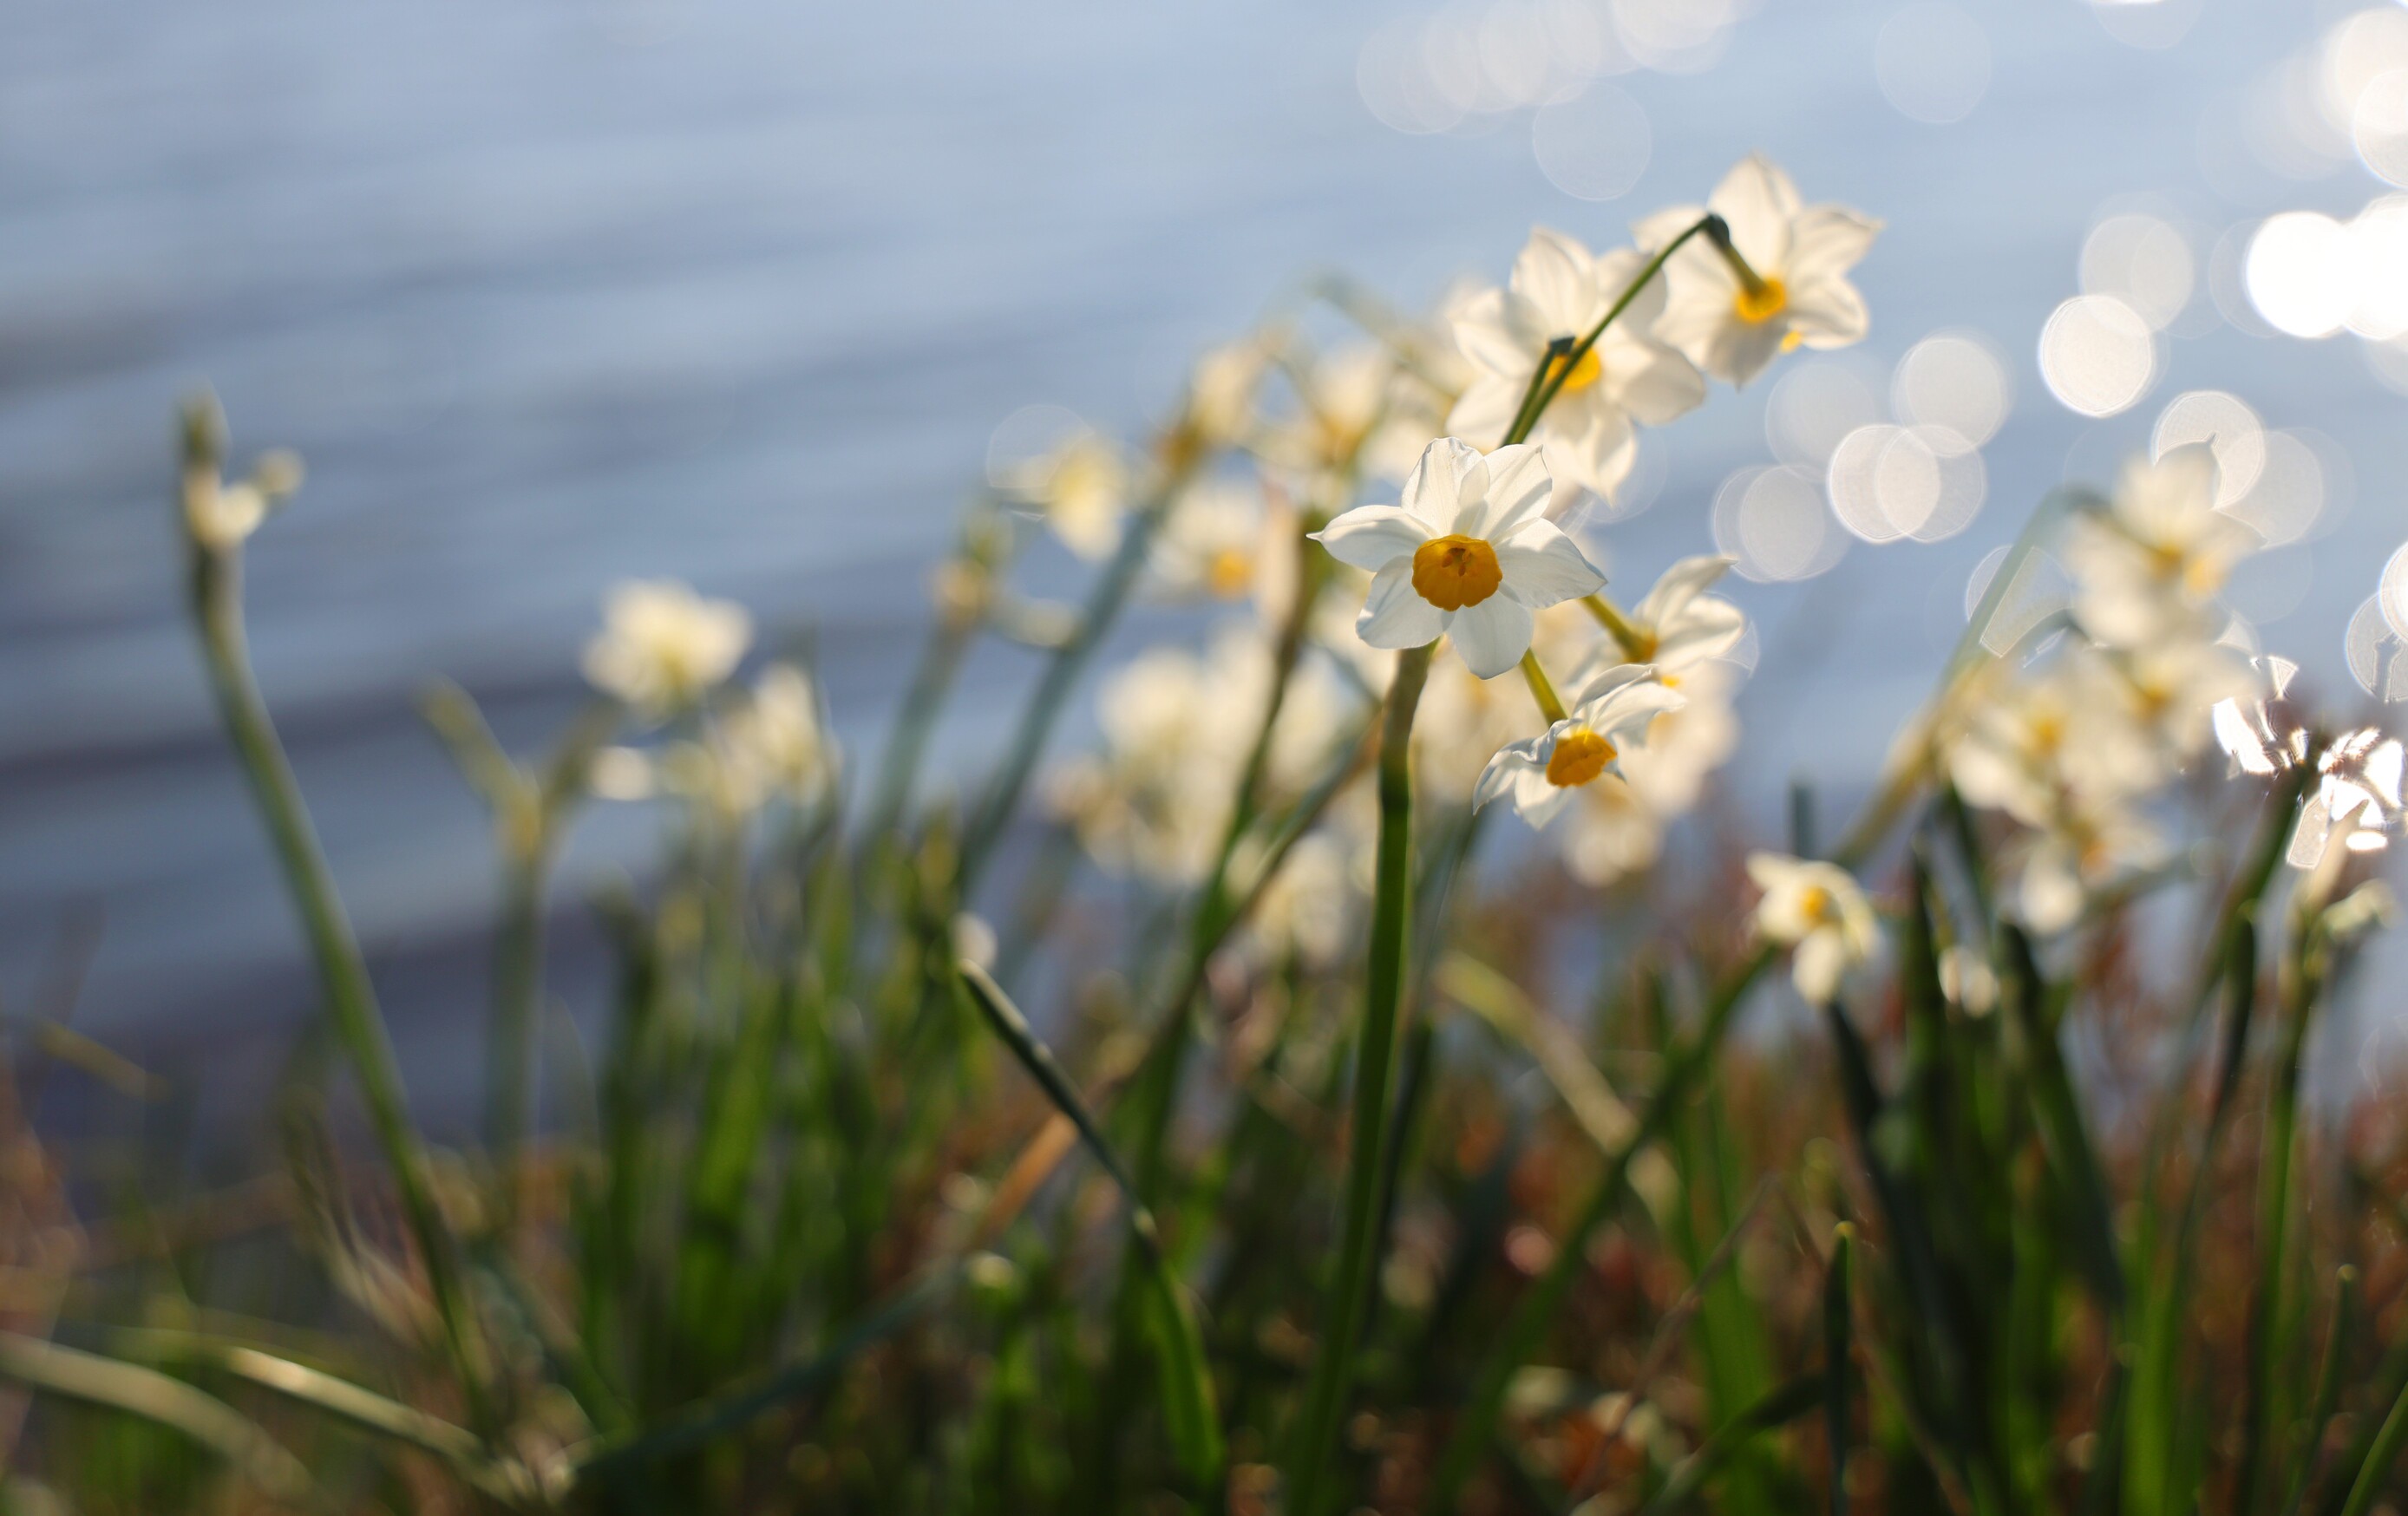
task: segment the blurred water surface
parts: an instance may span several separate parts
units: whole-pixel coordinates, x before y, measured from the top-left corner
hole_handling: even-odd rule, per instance
[[[0,995],[22,1007],[80,922],[100,923],[80,1022],[138,1054],[182,1061],[272,1041],[308,1010],[296,938],[236,775],[219,750],[185,626],[166,507],[172,405],[204,380],[224,399],[241,453],[282,443],[308,456],[309,486],[249,555],[257,658],[423,1089],[474,1032],[474,937],[490,893],[482,819],[408,710],[412,687],[443,672],[486,699],[507,738],[533,744],[575,707],[574,657],[602,588],[627,574],[672,574],[746,601],[781,637],[811,635],[853,751],[870,750],[922,620],[922,579],[1004,417],[1042,400],[1127,428],[1168,404],[1195,349],[1240,328],[1307,272],[1337,265],[1412,304],[1466,272],[1500,277],[1534,220],[1608,244],[1650,207],[1699,198],[1735,157],[1760,147],[1791,168],[1810,199],[1845,199],[1891,223],[1861,274],[1875,328],[1854,370],[1878,396],[1897,358],[1935,329],[1971,329],[2009,360],[2014,408],[1985,451],[1986,505],[1964,533],[1936,545],[1855,546],[1823,576],[1741,590],[1763,634],[1735,788],[1760,810],[1793,772],[1852,794],[1960,624],[1966,577],[2067,471],[2102,479],[2177,391],[2231,390],[2273,425],[2322,433],[2327,519],[2239,589],[2267,641],[2344,702],[2344,629],[2408,526],[2403,401],[2372,380],[2350,336],[2317,343],[2249,333],[2227,245],[2225,317],[2211,292],[2219,233],[2286,208],[2352,215],[2384,188],[2354,163],[2234,145],[2269,69],[2350,11],[2282,0],[2210,0],[2170,48],[2120,41],[2083,0],[1970,0],[1956,7],[1770,0],[1704,51],[1627,73],[1556,107],[1471,110],[1438,133],[1392,69],[1448,25],[1477,40],[1484,12],[1270,3],[809,6],[752,0],[127,4],[16,0],[0,56]],[[2033,356],[2099,218],[2133,206],[2195,231],[2196,293],[2171,325],[2149,397],[2113,421],[2087,422],[2051,400]],[[1607,534],[1616,576],[1640,580],[1710,542],[1709,502],[1733,470],[1770,463],[1763,385],[1716,402],[1661,439],[1668,480],[1651,510]],[[998,651],[978,667],[947,761],[973,767],[1030,663]],[[570,862],[568,883],[641,851],[643,821],[600,817]]]

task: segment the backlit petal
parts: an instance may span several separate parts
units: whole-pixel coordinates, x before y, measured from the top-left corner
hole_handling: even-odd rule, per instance
[[[1445,630],[1445,615],[1420,596],[1411,585],[1411,559],[1400,559],[1381,569],[1375,576],[1356,624],[1357,635],[1369,646],[1391,649],[1419,647],[1433,640]]]
[[[1535,609],[1597,592],[1604,583],[1604,575],[1590,562],[1573,539],[1551,522],[1537,520],[1525,524],[1512,537],[1495,543],[1506,594]]]
[[[1452,613],[1446,620],[1446,632],[1469,668],[1481,679],[1493,678],[1513,667],[1529,647],[1535,622],[1531,610],[1509,594],[1494,594],[1483,601]]]
[[[1340,562],[1375,573],[1398,559],[1409,557],[1433,535],[1423,520],[1399,507],[1365,505],[1340,514],[1320,532],[1312,535]]]

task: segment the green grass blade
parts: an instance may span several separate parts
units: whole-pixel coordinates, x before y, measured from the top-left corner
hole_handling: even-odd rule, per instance
[[[254,1423],[213,1396],[160,1371],[15,1333],[0,1332],[0,1377],[45,1393],[125,1412],[177,1431],[220,1457],[264,1494],[285,1506],[320,1508],[326,1505],[306,1467]]]
[[[1072,1123],[1096,1160],[1124,1193],[1131,1225],[1147,1265],[1145,1308],[1156,1349],[1165,1423],[1182,1469],[1200,1487],[1216,1480],[1225,1452],[1201,1334],[1161,1247],[1154,1217],[1087,1104],[1018,1008],[983,970],[967,961],[959,965],[962,984],[996,1034],[1064,1116]]]
[[[1664,1516],[1686,1507],[1699,1495],[1703,1485],[1759,1436],[1806,1415],[1824,1403],[1827,1392],[1824,1375],[1817,1373],[1795,1378],[1775,1388],[1710,1434],[1698,1449],[1674,1468],[1662,1490],[1642,1509],[1641,1516]]]
[[[1852,1356],[1852,1300],[1849,1280],[1853,1228],[1843,1222],[1836,1230],[1823,1293],[1824,1386],[1825,1430],[1830,1467],[1828,1490],[1830,1516],[1845,1516],[1848,1508],[1845,1483],[1849,1430],[1849,1374]]]
[[[2342,1371],[2354,1324],[2357,1269],[2345,1265],[2337,1271],[2335,1301],[2323,1360],[2318,1376],[2313,1409],[2302,1430],[2301,1441],[2283,1508],[2283,1516],[2297,1516],[2303,1507],[2339,1398]]]

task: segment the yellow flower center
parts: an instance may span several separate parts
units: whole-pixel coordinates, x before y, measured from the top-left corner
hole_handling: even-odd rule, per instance
[[[1602,365],[1597,348],[1592,344],[1572,365],[1561,383],[1560,393],[1569,393],[1584,391],[1598,382],[1602,376]]]
[[[1800,894],[1799,905],[1801,917],[1811,924],[1821,924],[1831,919],[1833,902],[1830,893],[1821,885],[1806,885]]]
[[[1763,323],[1781,314],[1787,307],[1787,293],[1784,282],[1779,277],[1766,277],[1756,289],[1742,287],[1734,295],[1734,310],[1741,320],[1752,325]]]
[[[1584,726],[1575,726],[1557,738],[1545,768],[1549,783],[1560,788],[1584,785],[1598,778],[1618,751],[1605,737]]]
[[[1411,582],[1418,594],[1436,608],[1451,611],[1480,604],[1498,591],[1503,579],[1494,549],[1484,539],[1451,534],[1421,544],[1414,553]]]
[[[2051,712],[2036,716],[2031,722],[2030,733],[2032,746],[2036,753],[2044,757],[2055,754],[2060,749],[2066,735],[2066,722],[2060,715]]]
[[[1210,592],[1219,598],[1236,598],[1250,587],[1254,575],[1254,565],[1251,555],[1237,548],[1225,548],[1212,554],[1206,567],[1205,579]]]

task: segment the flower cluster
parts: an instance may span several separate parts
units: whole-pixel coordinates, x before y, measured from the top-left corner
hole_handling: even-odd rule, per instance
[[[2166,831],[2149,812],[2153,797],[2204,750],[2211,737],[2211,713],[2222,701],[2249,695],[2257,683],[2247,655],[2226,640],[2231,622],[2215,596],[2233,565],[2258,543],[2250,529],[2216,509],[2215,463],[2205,445],[2188,445],[2128,466],[2113,498],[2075,518],[2065,541],[2066,565],[2073,582],[2069,631],[2026,663],[1990,665],[1960,692],[1940,734],[1947,771],[1965,799],[2022,823],[2014,852],[2018,913],[2035,930],[2053,933],[2072,924],[2100,892],[2165,864],[2173,851]]]

